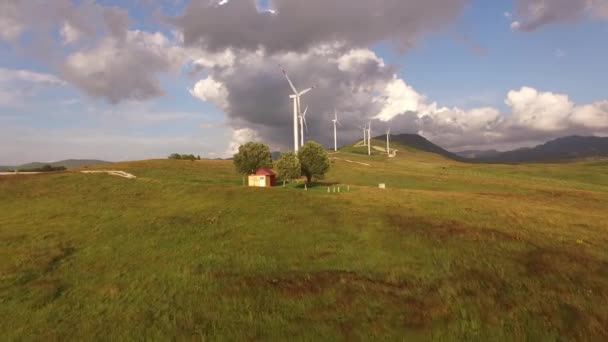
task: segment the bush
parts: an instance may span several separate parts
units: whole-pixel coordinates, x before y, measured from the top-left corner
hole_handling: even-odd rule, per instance
[[[168,159],[177,160],[190,160],[192,161],[197,160],[197,156],[196,158],[193,154],[185,154],[181,155],[177,153],[172,153],[168,158]],[[200,156],[199,155],[198,160],[200,160]]]

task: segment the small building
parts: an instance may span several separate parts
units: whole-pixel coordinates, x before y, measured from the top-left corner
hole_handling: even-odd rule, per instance
[[[276,174],[272,170],[268,169],[260,169],[254,174],[249,176],[249,181],[248,183],[250,187],[271,187],[275,186],[276,178]]]

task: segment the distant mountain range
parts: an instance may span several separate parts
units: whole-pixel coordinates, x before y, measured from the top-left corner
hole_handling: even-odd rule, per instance
[[[545,163],[566,162],[580,159],[598,157],[608,157],[608,138],[597,137],[569,136],[567,137],[559,138],[531,148],[524,148],[506,152],[491,153],[493,151],[483,151],[472,161],[487,163]]]
[[[67,168],[67,169],[78,168],[86,166],[98,166],[111,164],[113,163],[105,161],[99,160],[80,160],[70,159],[54,162],[50,162],[46,163],[42,162],[34,162],[16,166],[0,166],[0,171],[11,171],[15,169],[25,170],[30,169],[35,169],[44,167],[46,165],[50,165],[55,167],[59,166],[63,166]]]
[[[471,163],[503,163],[507,164],[530,163],[546,163],[567,162],[586,158],[601,157],[608,157],[608,138],[596,137],[570,136],[556,139],[532,148],[524,148],[506,152],[501,152],[494,150],[479,150],[463,151],[454,153],[446,150],[436,145],[420,135],[414,134],[401,134],[399,135],[391,135],[392,142],[411,147],[419,150],[438,154],[450,159],[462,162]],[[385,136],[380,136],[374,139],[385,140]]]

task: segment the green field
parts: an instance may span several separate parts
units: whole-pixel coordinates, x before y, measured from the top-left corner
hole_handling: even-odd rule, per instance
[[[61,173],[0,177],[0,340],[86,340],[479,340],[483,341],[608,340],[608,161],[588,161],[570,164],[505,166],[462,164],[402,146],[395,146],[399,151],[395,159],[380,155],[369,157],[352,148],[331,156],[371,164],[366,166],[333,159],[326,184],[341,184],[341,193],[328,193],[324,184],[306,191],[293,185],[271,189],[245,188],[229,161],[182,161],[154,160],[99,167],[127,171],[139,177],[133,180],[102,174]],[[378,189],[378,183],[387,183],[387,190]]]

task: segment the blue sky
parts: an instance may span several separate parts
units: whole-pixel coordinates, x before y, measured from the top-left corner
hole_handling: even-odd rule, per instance
[[[0,165],[71,158],[93,158],[120,160],[163,157],[172,152],[199,154],[204,157],[227,156],[236,131],[245,127],[234,124],[236,118],[212,100],[204,101],[188,91],[212,71],[193,72],[193,61],[184,62],[175,70],[160,69],[152,72],[163,92],[140,100],[127,100],[114,103],[103,96],[94,94],[82,78],[74,81],[63,74],[62,64],[68,55],[94,48],[102,37],[81,40],[76,46],[61,44],[58,32],[48,39],[56,41],[45,48],[60,57],[41,57],[38,33],[26,31],[28,23],[24,21],[25,32],[17,38],[0,40],[0,106]],[[464,112],[481,107],[493,107],[508,117],[512,108],[504,102],[508,93],[526,86],[541,92],[566,95],[576,105],[594,104],[608,99],[605,77],[608,71],[607,21],[594,19],[550,23],[531,32],[520,32],[510,27],[513,17],[506,17],[505,13],[515,13],[512,1],[487,1],[475,0],[467,3],[450,24],[443,25],[439,30],[418,35],[415,44],[405,52],[397,51],[389,39],[369,46],[386,64],[397,68],[397,76],[419,93],[425,95],[427,103],[434,102],[443,107],[456,107]],[[188,9],[187,1],[144,6],[130,2],[126,8],[123,1],[99,1],[99,7],[116,6],[126,9],[130,18],[129,29],[153,33],[159,31],[175,46],[180,46],[176,28],[164,20],[162,16],[176,16]],[[31,77],[15,78],[14,73],[20,70],[55,76],[57,81],[32,81]],[[549,135],[543,134],[521,140],[523,144],[542,140]],[[468,145],[464,142],[450,146],[451,139],[442,144],[448,148]],[[605,132],[604,126],[588,130],[589,134]],[[504,141],[505,148],[517,145],[514,139]],[[562,128],[556,135],[570,131]]]

